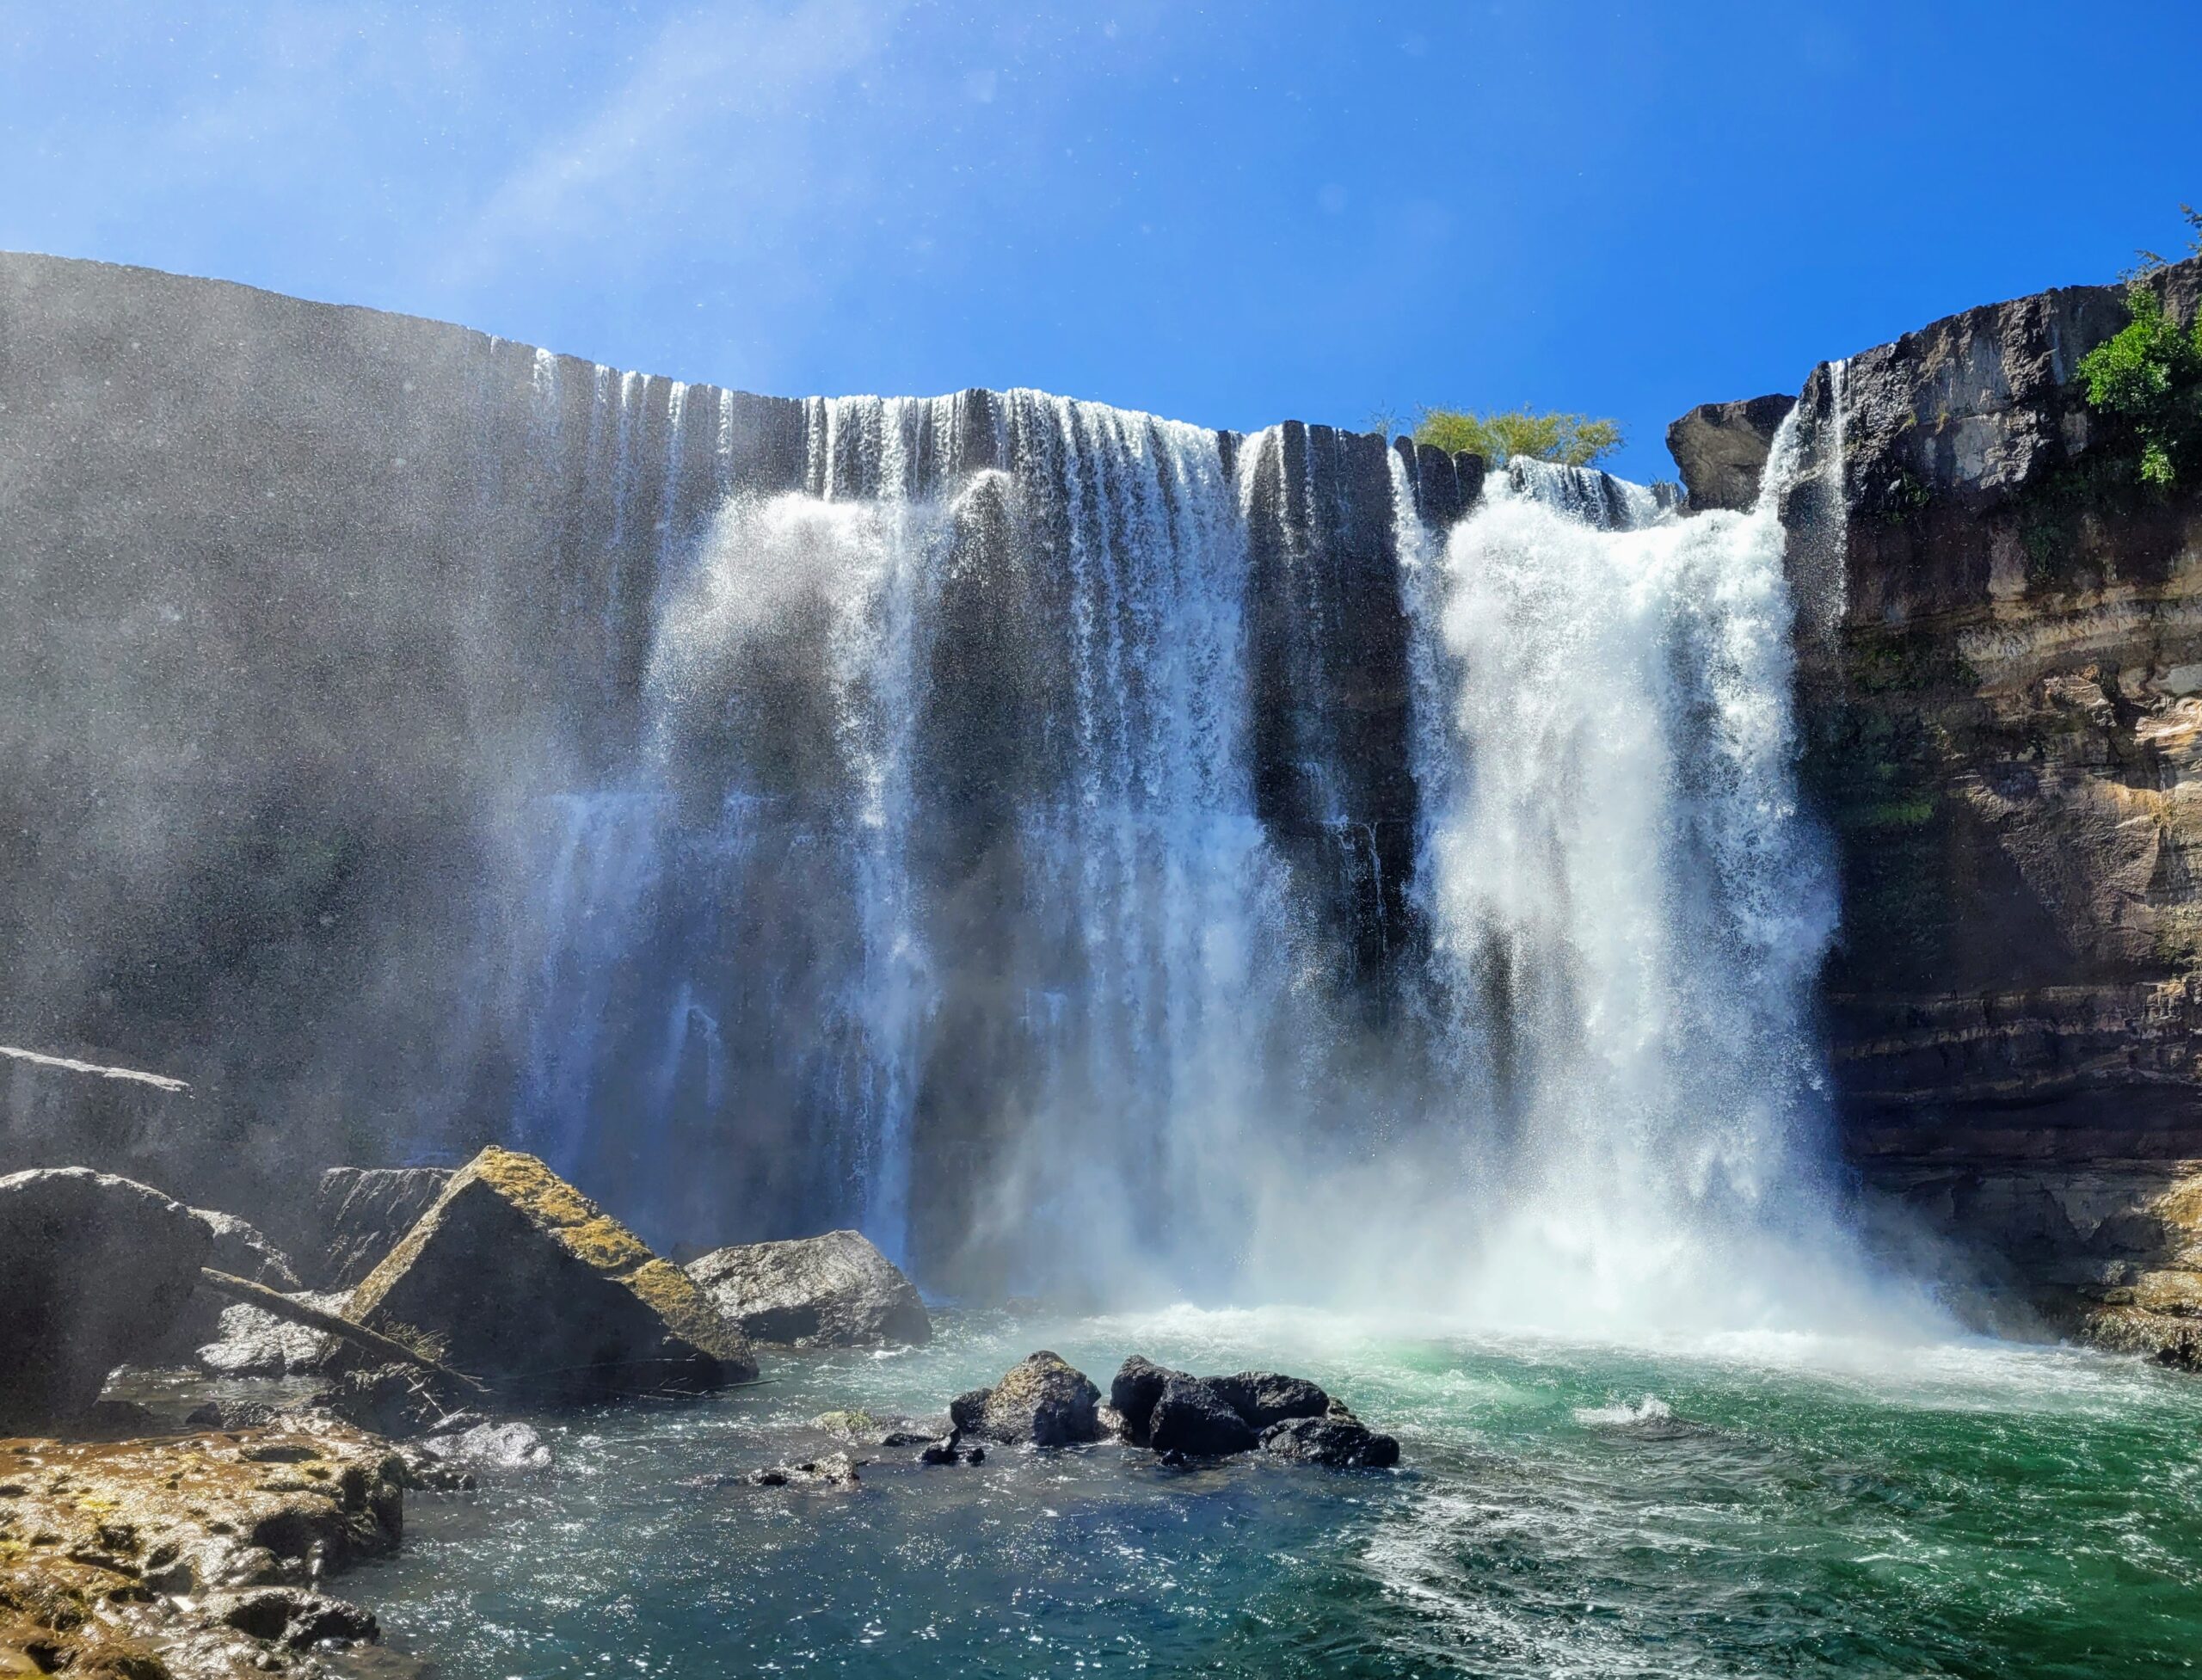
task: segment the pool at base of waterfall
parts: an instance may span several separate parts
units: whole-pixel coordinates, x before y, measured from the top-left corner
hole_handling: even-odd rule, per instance
[[[2178,1671],[2202,1653],[2202,1382],[2099,1355],[1977,1342],[1893,1345],[1762,1334],[1660,1349],[1371,1329],[1324,1314],[1180,1309],[1103,1319],[950,1314],[926,1349],[769,1358],[766,1384],[701,1401],[604,1410],[546,1427],[557,1467],[465,1493],[409,1495],[404,1552],[339,1585],[381,1615],[387,1643],[452,1679],[824,1672],[902,1677],[1205,1672],[1250,1676],[2106,1675]],[[836,1446],[809,1420],[834,1407],[930,1415],[1040,1347],[1054,1348],[1103,1387],[1128,1353],[1204,1373],[1270,1368],[1313,1376],[1403,1444],[1396,1472],[1336,1472],[1241,1459],[1182,1469],[1120,1444],[1043,1452],[997,1447],[979,1467],[920,1468],[914,1448],[874,1449],[854,1492],[748,1486],[746,1473]]]

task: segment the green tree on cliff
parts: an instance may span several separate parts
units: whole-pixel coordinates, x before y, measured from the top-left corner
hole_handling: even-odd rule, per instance
[[[1578,466],[1594,465],[1616,450],[1623,441],[1621,428],[1613,420],[1554,411],[1539,414],[1526,409],[1480,413],[1427,407],[1422,410],[1412,434],[1415,441],[1455,453],[1473,452],[1496,465],[1516,456]]]
[[[2127,289],[2131,322],[2120,332],[2087,354],[2079,364],[2091,407],[2130,423],[2140,445],[2139,475],[2145,483],[2165,488],[2202,470],[2202,312],[2187,329],[2168,318],[2162,297],[2145,279],[2136,277]]]

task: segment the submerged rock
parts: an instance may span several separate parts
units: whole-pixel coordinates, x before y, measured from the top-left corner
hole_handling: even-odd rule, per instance
[[[852,1445],[872,1448],[908,1447],[935,1440],[948,1431],[947,1420],[914,1420],[895,1417],[883,1418],[859,1409],[829,1412],[812,1419],[812,1425]]]
[[[311,1257],[320,1288],[347,1290],[362,1281],[399,1242],[441,1193],[453,1174],[447,1167],[377,1168],[337,1167],[323,1172],[316,1191],[315,1219],[322,1243],[319,1253]]]
[[[1096,1384],[1052,1351],[1043,1351],[1029,1355],[991,1388],[970,1391],[952,1401],[950,1415],[956,1431],[1006,1444],[1053,1447],[1092,1443],[1104,1437],[1098,1413],[1101,1395]]]
[[[757,1367],[747,1341],[680,1270],[653,1254],[634,1234],[532,1156],[491,1147],[452,1178],[431,1208],[354,1293],[353,1317],[378,1332],[426,1337],[452,1368],[545,1403],[578,1403],[624,1394],[708,1389],[754,1378]]]
[[[171,1332],[191,1296],[213,1240],[212,1231],[187,1208],[156,1190],[125,1178],[74,1167],[31,1170],[0,1177],[0,1431],[49,1429],[89,1412],[114,1368],[151,1355]]]
[[[859,1486],[858,1472],[866,1461],[853,1459],[846,1453],[839,1452],[797,1464],[764,1468],[753,1472],[747,1480],[753,1485],[762,1486],[797,1486],[849,1490]]]
[[[811,1238],[721,1247],[691,1262],[684,1269],[721,1312],[756,1342],[801,1347],[860,1346],[881,1343],[923,1344],[930,1338],[930,1320],[915,1287],[884,1254],[855,1230],[841,1230]]]
[[[550,1469],[556,1461],[551,1449],[535,1429],[525,1423],[512,1421],[495,1423],[483,1421],[464,1429],[430,1435],[419,1443],[419,1450],[427,1456],[457,1469],[507,1473]]]
[[[1295,1418],[1273,1425],[1260,1438],[1263,1451],[1295,1462],[1344,1468],[1381,1468],[1394,1467],[1399,1460],[1399,1444],[1393,1437],[1372,1431],[1350,1414],[1342,1411],[1340,1414]]]

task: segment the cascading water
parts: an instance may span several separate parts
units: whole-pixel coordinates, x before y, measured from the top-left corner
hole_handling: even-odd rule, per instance
[[[1710,1300],[1748,1274],[1767,1287],[1719,1313],[1763,1318],[1778,1306],[1773,1255],[1828,1252],[1807,994],[1834,909],[1791,779],[1789,610],[1776,483],[1795,477],[1793,427],[1756,512],[1676,520],[1662,495],[1593,471],[1514,463],[1450,535],[1424,526],[1408,456],[1378,458],[1341,434],[1284,428],[1243,440],[1033,392],[809,402],[793,488],[746,487],[720,413],[709,490],[725,500],[699,541],[679,504],[683,390],[649,433],[673,462],[649,481],[658,576],[615,593],[651,617],[642,742],[624,778],[562,803],[541,875],[544,939],[517,1131],[661,1236],[760,1237],[852,1222],[942,1278],[975,1288],[1302,1295],[1381,1280],[1400,1302],[1513,1320],[1624,1319],[1650,1300]],[[613,546],[637,514],[649,393],[600,377],[590,428],[612,461]],[[1403,719],[1395,771],[1381,719]]]

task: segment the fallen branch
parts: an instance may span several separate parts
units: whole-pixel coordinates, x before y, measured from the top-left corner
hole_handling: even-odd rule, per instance
[[[0,1055],[35,1066],[108,1079],[143,1084],[166,1092],[188,1094],[190,1086],[181,1080],[132,1069],[100,1065],[0,1044]]]
[[[213,1293],[342,1339],[390,1361],[411,1365],[478,1393],[487,1392],[487,1385],[479,1379],[454,1371],[400,1342],[333,1313],[303,1303],[268,1287],[212,1268],[200,1268],[200,1283]]]

